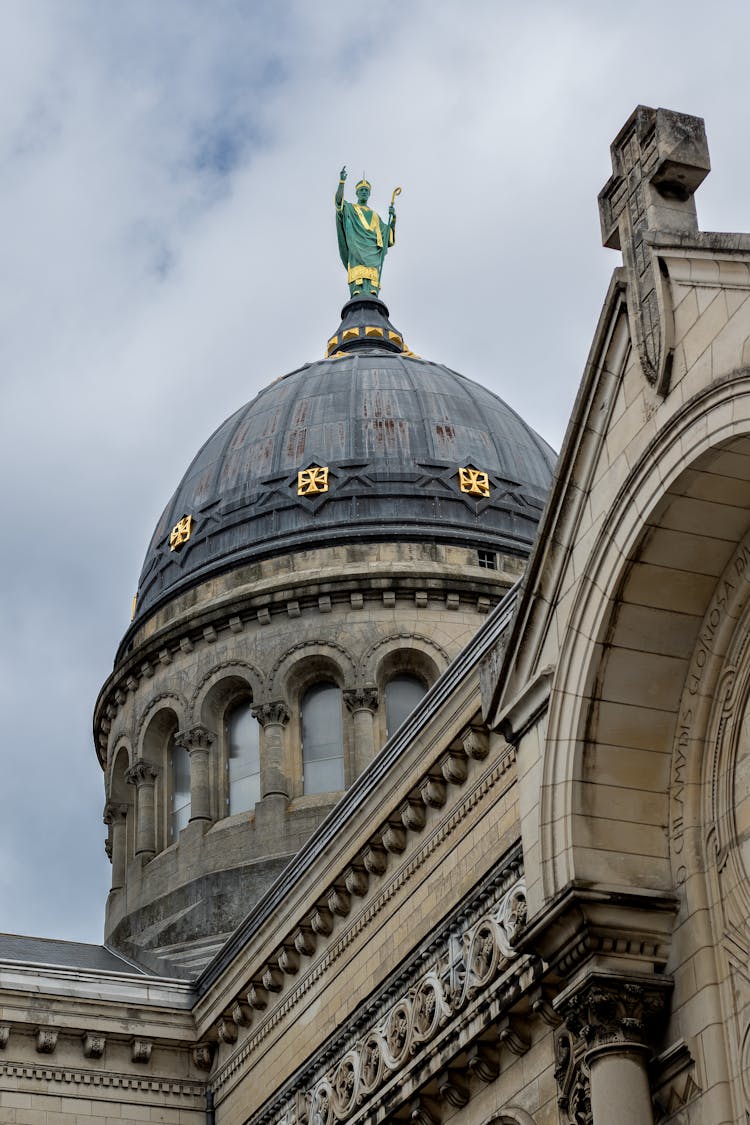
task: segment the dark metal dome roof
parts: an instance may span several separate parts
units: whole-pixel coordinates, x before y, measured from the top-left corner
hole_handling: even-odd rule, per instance
[[[139,583],[135,621],[142,620],[161,603],[210,575],[262,557],[344,541],[425,539],[503,550],[525,556],[529,551],[550,483],[555,457],[549,446],[498,396],[446,367],[383,345],[372,347],[361,326],[355,348],[305,366],[274,382],[224,422],[198,452],[160,519],[147,552]],[[478,498],[460,491],[458,467],[471,467],[489,474],[490,497]],[[328,491],[298,496],[298,472],[313,466],[328,467]],[[178,550],[170,550],[170,531],[185,516],[192,516],[190,539]],[[379,314],[401,348],[404,343],[388,323],[386,306],[371,301],[369,318]]]

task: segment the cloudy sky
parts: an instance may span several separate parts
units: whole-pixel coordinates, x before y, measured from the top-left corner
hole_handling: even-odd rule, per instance
[[[321,354],[347,293],[334,233],[332,197],[342,163],[373,180],[373,201],[384,214],[392,188],[400,184],[399,243],[387,262],[383,295],[413,351],[448,364],[496,390],[558,449],[609,276],[620,256],[601,247],[595,196],[610,172],[608,143],[638,102],[705,116],[714,171],[698,194],[702,229],[750,230],[746,5],[677,3],[519,3],[484,0],[382,0],[376,5],[300,0],[0,0],[0,470],[1,474],[0,693],[3,721],[0,797],[0,930],[99,941],[109,874],[101,815],[103,789],[91,737],[91,710],[128,620],[141,562],[156,519],[196,449],[219,422],[273,378]]]

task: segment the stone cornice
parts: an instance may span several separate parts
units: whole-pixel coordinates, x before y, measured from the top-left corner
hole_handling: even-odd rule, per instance
[[[614,948],[621,963],[630,962],[632,973],[662,972],[667,962],[675,916],[679,907],[679,900],[672,894],[646,891],[632,892],[618,888],[593,888],[571,885],[530,920],[518,941],[519,949],[537,954],[547,963],[554,974],[568,979],[594,958],[604,959]]]
[[[35,1065],[29,1065],[29,1060],[0,1060],[0,1074],[19,1080],[38,1080],[45,1083],[45,1087],[35,1092],[40,1094],[58,1085],[69,1092],[71,1086],[82,1086],[87,1093],[93,1090],[115,1097],[118,1090],[157,1092],[164,1095],[179,1096],[181,1108],[200,1112],[205,1104],[205,1086],[203,1082],[183,1079],[175,1081],[174,1077],[166,1077],[145,1073],[141,1075],[124,1072],[101,1071],[67,1064],[62,1065],[49,1061],[41,1061]],[[193,1105],[186,1099],[195,1099]],[[16,1089],[23,1090],[20,1084]],[[33,1084],[30,1088],[33,1095]]]
[[[25,993],[40,997],[59,998],[60,1003],[71,1004],[89,1000],[109,1004],[135,1005],[158,1009],[190,1010],[196,1000],[193,984],[172,978],[160,978],[142,973],[115,973],[101,970],[60,967],[34,963],[0,961],[0,990],[19,994],[19,1003]],[[122,1018],[114,1013],[112,1018]]]

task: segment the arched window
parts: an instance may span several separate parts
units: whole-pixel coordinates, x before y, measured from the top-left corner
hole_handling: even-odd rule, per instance
[[[251,810],[260,798],[260,730],[258,722],[251,713],[249,700],[245,700],[227,710],[225,725],[227,764],[227,810],[229,815]]]
[[[344,789],[343,736],[341,693],[339,688],[332,683],[322,683],[314,686],[307,691],[303,699],[301,709],[301,731],[304,785],[304,793],[311,794]]]
[[[170,842],[177,840],[179,833],[189,823],[191,812],[190,761],[189,752],[183,747],[173,743],[170,758]]]
[[[404,674],[399,674],[390,679],[385,686],[386,714],[386,732],[388,738],[395,733],[426,693],[427,689],[421,680],[412,675]]]

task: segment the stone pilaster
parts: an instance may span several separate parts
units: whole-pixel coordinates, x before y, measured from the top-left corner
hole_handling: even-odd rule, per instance
[[[175,743],[187,749],[190,756],[191,804],[190,822],[197,821],[209,822],[212,820],[211,809],[209,758],[210,747],[215,741],[215,735],[202,725],[197,725],[185,731],[179,732],[175,735]]]
[[[126,864],[127,860],[126,849],[126,821],[128,809],[127,805],[114,802],[106,802],[103,818],[104,822],[109,828],[109,838],[112,867],[112,876],[111,891],[121,890],[125,883]]]
[[[571,1125],[653,1125],[653,1108],[647,1068],[659,1035],[671,982],[667,979],[622,977],[614,973],[592,973],[569,989],[557,1007],[566,1020],[557,1037],[557,1078],[560,1091],[560,1106]]]
[[[287,801],[292,797],[292,780],[285,750],[285,742],[284,729],[290,718],[290,712],[283,701],[273,701],[255,705],[251,712],[261,725],[263,732],[260,767],[261,800],[271,797],[282,797]]]
[[[374,714],[378,705],[378,691],[374,685],[365,685],[361,687],[347,690],[343,693],[345,703],[352,716],[354,731],[355,776],[359,776],[375,755],[374,724]]]
[[[136,855],[142,855],[146,861],[153,857],[156,851],[155,786],[158,769],[140,758],[126,773],[126,781],[136,787]]]

